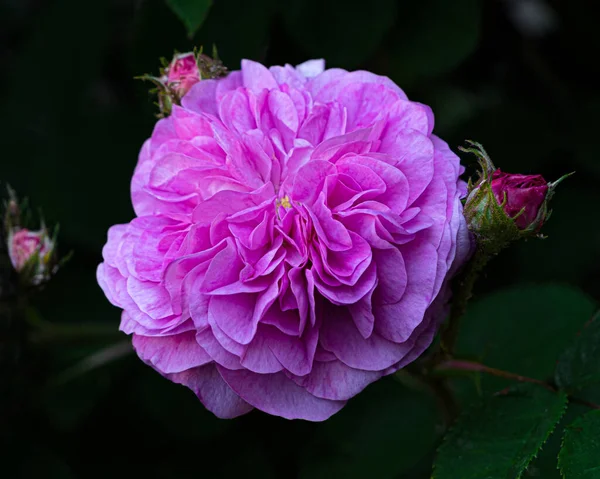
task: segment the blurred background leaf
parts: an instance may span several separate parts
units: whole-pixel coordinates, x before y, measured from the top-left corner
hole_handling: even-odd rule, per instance
[[[600,402],[600,313],[596,313],[593,319],[586,323],[577,336],[561,356],[556,366],[555,377],[556,383],[570,393],[580,398],[593,402]]]
[[[393,0],[376,0],[372,1],[356,0],[349,0],[342,3],[336,0],[292,0],[281,5],[286,33],[291,37],[297,47],[310,58],[326,58],[330,67],[341,66],[355,69],[370,58],[396,20],[398,3],[408,4],[408,2],[397,2]]]
[[[555,365],[561,354],[570,344],[592,315],[596,307],[594,300],[573,287],[555,284],[525,284],[498,291],[482,297],[470,305],[462,322],[457,349],[457,356],[477,359],[485,365],[542,380],[552,380]],[[479,384],[467,378],[457,378],[454,382],[466,402],[470,401],[477,393],[477,386],[485,393],[497,392],[510,384],[506,379],[485,375],[481,375]]]
[[[204,21],[212,4],[212,0],[166,0],[168,5],[181,20],[184,24],[187,30],[189,38],[192,38]]]
[[[399,2],[398,25],[386,40],[387,47],[385,57],[391,74],[400,85],[411,86],[418,82],[453,70],[474,52],[478,43],[481,28],[483,0],[455,0],[451,2],[444,0],[425,0],[417,3],[405,1]],[[440,48],[441,43],[444,47]]]

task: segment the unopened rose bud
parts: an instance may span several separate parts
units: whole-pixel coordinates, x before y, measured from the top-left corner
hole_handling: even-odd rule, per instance
[[[163,59],[163,67],[160,71],[160,76],[144,75],[137,78],[151,81],[156,87],[152,92],[157,93],[160,112],[159,117],[169,116],[174,105],[180,105],[182,99],[196,83],[202,80],[221,77],[227,74],[227,70],[218,58],[216,49],[213,49],[213,58],[203,54],[202,50],[174,55],[170,63]]]
[[[525,230],[532,227],[538,232],[545,220],[545,215],[542,215],[538,220],[538,216],[546,199],[548,192],[548,185],[545,179],[540,175],[531,175],[511,174],[505,173],[498,169],[492,173],[491,187],[497,201],[502,206],[504,211],[510,218],[514,219],[516,226],[521,230]]]
[[[28,284],[35,285],[41,284],[45,280],[52,274],[55,264],[55,244],[53,240],[45,229],[38,231],[33,231],[26,229],[17,229],[19,230],[9,232],[8,241],[8,251],[11,262],[16,271],[23,277]]]
[[[550,211],[548,206],[557,185],[569,175],[564,176],[555,182],[549,183],[540,175],[507,174],[496,168],[481,145],[473,142],[468,142],[471,147],[460,149],[474,154],[478,157],[481,169],[480,176],[476,182],[470,185],[464,208],[464,213],[470,230],[476,235],[478,245],[492,254],[496,253],[517,239],[536,235],[549,216]]]
[[[176,91],[178,96],[181,98],[189,91],[194,84],[200,81],[200,72],[198,66],[196,53],[190,52],[188,53],[180,54],[175,56],[166,70],[166,82],[169,87]]]

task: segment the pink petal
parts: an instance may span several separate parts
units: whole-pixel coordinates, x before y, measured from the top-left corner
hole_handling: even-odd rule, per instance
[[[243,370],[233,371],[218,366],[219,372],[228,385],[242,398],[253,406],[269,414],[283,417],[287,419],[304,419],[310,421],[322,421],[330,417],[341,409],[345,405],[345,401],[332,401],[315,397],[304,389],[298,386],[282,373],[267,375],[262,375]]]
[[[387,340],[375,332],[367,339],[363,338],[356,328],[348,312],[341,308],[331,308],[325,315],[325,319],[321,330],[320,343],[325,349],[335,354],[336,357],[349,367],[371,371],[381,371],[399,362],[411,349],[412,345],[398,344]]]
[[[212,361],[212,359],[197,343],[195,337],[195,332],[187,332],[170,336],[156,337],[151,337],[134,334],[132,342],[135,349],[139,357],[162,373],[178,373],[194,367],[201,366]]]
[[[377,304],[374,308],[376,318],[375,331],[384,338],[397,343],[401,343],[407,340],[415,329],[422,322],[426,310],[434,298],[434,289],[436,277],[438,256],[434,247],[426,242],[419,245],[410,244],[402,248],[402,255],[404,259],[408,281],[404,294],[399,302],[390,304]]]
[[[382,377],[383,373],[379,371],[367,371],[356,369],[349,367],[339,360],[335,360],[328,362],[316,362],[313,366],[311,373],[303,377],[293,377],[294,381],[316,397],[332,400],[347,400],[359,393],[368,385]]]
[[[244,86],[258,94],[261,90],[266,89],[270,90],[279,88],[271,72],[264,66],[256,62],[248,60],[242,60],[241,65],[242,69],[243,81]]]
[[[214,365],[208,365],[191,369],[182,372],[166,375],[171,381],[188,387],[193,391],[208,410],[212,412],[218,417],[224,419],[230,419],[250,412],[253,408],[236,394],[232,390],[223,380]]]

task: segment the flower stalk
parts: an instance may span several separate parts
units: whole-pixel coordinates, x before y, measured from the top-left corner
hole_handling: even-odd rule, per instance
[[[556,181],[548,184],[541,175],[507,174],[496,168],[482,145],[468,140],[468,148],[459,147],[462,151],[474,154],[478,159],[480,167],[479,177],[475,183],[469,182],[468,193],[464,206],[464,213],[468,227],[474,238],[477,246],[473,256],[455,282],[455,290],[448,323],[441,336],[442,357],[453,357],[460,321],[466,310],[468,302],[472,296],[475,283],[481,272],[490,260],[513,242],[521,239],[533,237],[544,238],[538,232],[550,216],[549,203],[559,183],[572,174],[565,175]]]
[[[482,248],[477,247],[472,257],[461,274],[457,278],[449,317],[446,328],[442,331],[440,345],[443,355],[447,357],[452,357],[454,353],[460,325],[460,320],[466,311],[468,303],[473,294],[474,286],[481,272],[488,263],[492,256]]]
[[[435,373],[447,374],[454,372],[468,372],[483,373],[517,382],[534,384],[555,393],[560,390],[554,385],[548,382],[511,372],[491,367],[485,365],[474,361],[457,359],[450,359],[437,365],[433,371]],[[592,409],[600,410],[600,405],[592,402],[569,395],[569,401],[584,405]],[[502,394],[502,391],[496,394]]]

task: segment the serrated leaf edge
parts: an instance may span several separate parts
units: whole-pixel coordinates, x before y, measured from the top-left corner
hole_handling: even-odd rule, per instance
[[[577,418],[571,423],[569,425],[565,426],[562,438],[560,450],[557,459],[557,468],[560,472],[561,476],[565,479],[567,479],[567,475],[563,469],[562,460],[566,437],[570,428],[579,427],[579,425],[587,416],[592,414],[596,414],[600,415],[600,411],[594,410],[582,415]],[[600,312],[594,315],[594,318],[598,318],[600,321]]]
[[[525,465],[515,478],[520,479],[531,463],[543,446],[547,441],[551,434],[555,431],[558,424],[564,415],[568,405],[568,398],[566,392],[561,390],[555,394],[562,396],[562,407],[554,423],[554,426],[550,429],[535,450],[528,459]],[[464,409],[455,420],[453,424],[445,434],[443,439],[440,444],[436,449],[435,454],[436,459],[442,447],[446,444],[449,435],[455,428],[460,419],[466,416],[474,409],[482,406],[485,401],[481,400]],[[434,461],[431,479],[438,479],[435,474],[436,464],[435,459]]]
[[[561,409],[554,423],[554,426],[547,431],[546,437],[542,439],[536,450],[529,458],[526,465],[516,478],[516,479],[520,479],[522,475],[527,469],[535,457],[536,459],[539,452],[552,434],[556,429],[560,421],[564,416],[568,407],[568,397],[565,391],[560,390],[556,393],[561,396],[562,396],[563,404]]]

